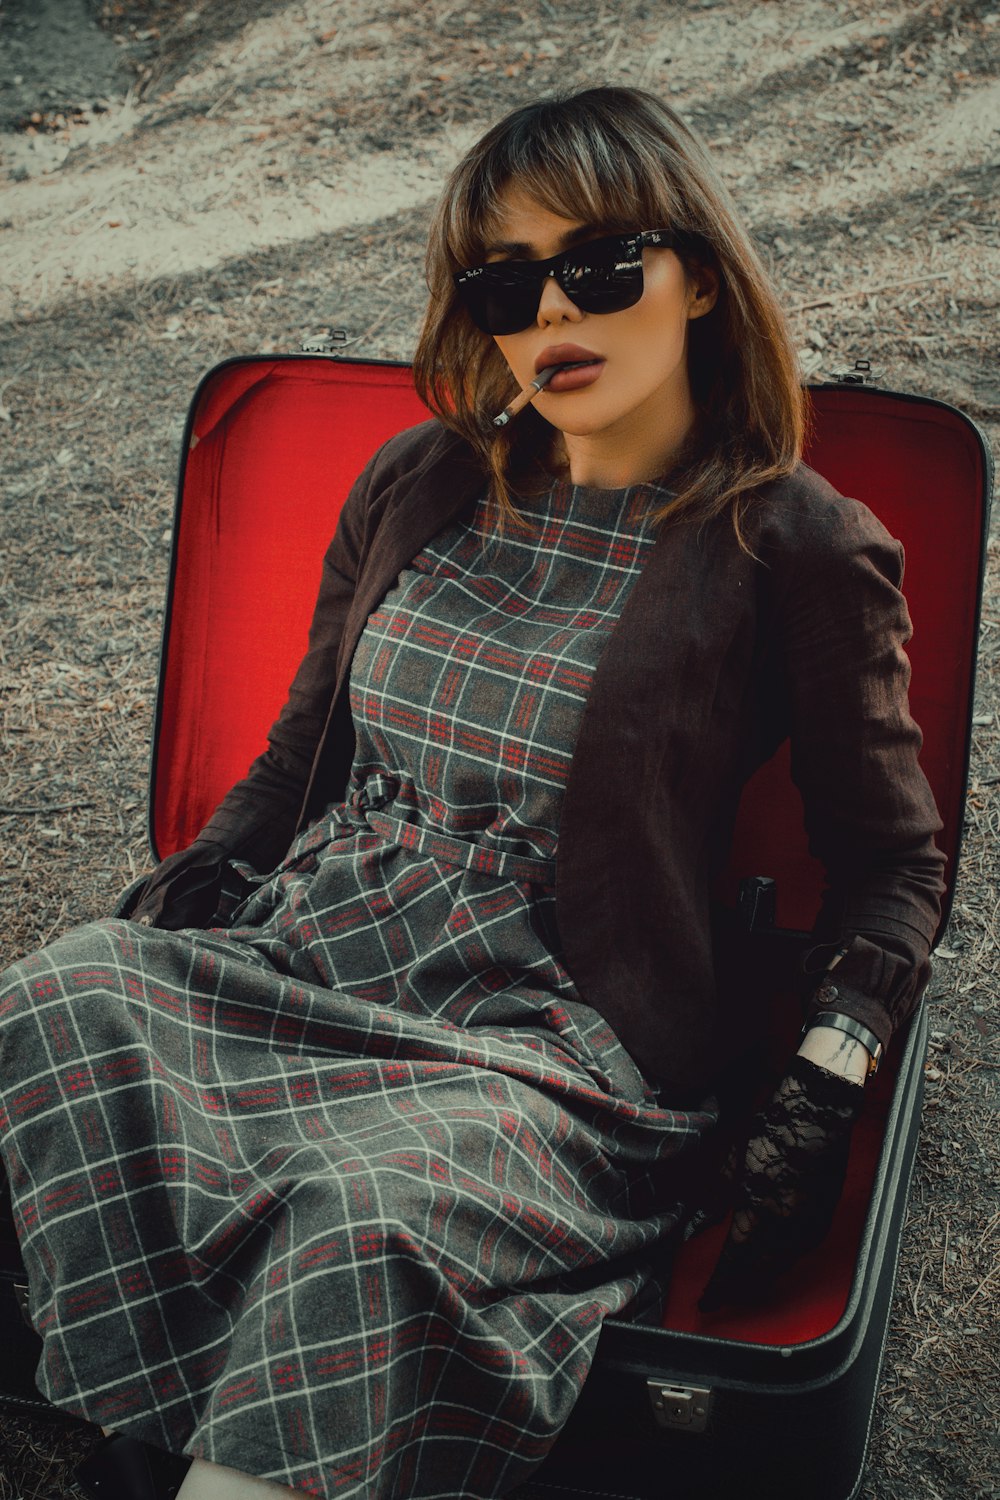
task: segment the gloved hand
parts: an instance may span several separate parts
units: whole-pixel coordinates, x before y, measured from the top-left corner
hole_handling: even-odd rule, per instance
[[[845,1178],[851,1132],[863,1102],[864,1087],[797,1055],[769,1102],[754,1119],[743,1162],[731,1158],[728,1172],[737,1184],[732,1226],[713,1274],[698,1304],[701,1311],[710,1312],[727,1303],[748,1303],[766,1296],[776,1279],[802,1255],[820,1243],[829,1229]]]
[[[167,857],[155,869],[141,890],[128,919],[141,925],[174,930],[184,927],[208,926],[220,902],[227,853],[221,846],[205,841],[196,841],[192,845]]]

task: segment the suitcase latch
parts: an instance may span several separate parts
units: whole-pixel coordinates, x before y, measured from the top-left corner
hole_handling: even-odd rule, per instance
[[[702,1432],[706,1429],[711,1403],[711,1392],[709,1388],[683,1385],[668,1386],[657,1380],[648,1379],[647,1386],[657,1425],[668,1430],[684,1430],[692,1432]]]

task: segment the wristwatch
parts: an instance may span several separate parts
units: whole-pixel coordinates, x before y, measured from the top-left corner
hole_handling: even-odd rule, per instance
[[[826,1027],[839,1030],[862,1044],[869,1053],[867,1076],[871,1077],[878,1071],[883,1051],[882,1043],[872,1031],[852,1018],[839,1013],[822,1012],[811,1016],[803,1027],[802,1036],[815,1027]]]

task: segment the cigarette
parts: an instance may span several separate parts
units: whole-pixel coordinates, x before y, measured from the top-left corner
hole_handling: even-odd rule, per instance
[[[493,424],[498,427],[502,427],[521,412],[548,383],[557,371],[566,366],[558,364],[544,368],[528,385],[524,387],[504,409],[493,418]]]

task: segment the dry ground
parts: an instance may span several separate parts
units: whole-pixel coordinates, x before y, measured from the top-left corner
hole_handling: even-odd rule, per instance
[[[230,353],[295,349],[303,335],[340,324],[362,355],[405,358],[412,350],[421,304],[421,244],[435,187],[464,144],[508,106],[552,87],[621,80],[659,90],[706,134],[791,307],[805,375],[820,380],[867,356],[885,386],[952,399],[982,423],[995,447],[1000,425],[997,306],[1000,11],[995,1],[753,0],[647,3],[636,0],[237,0],[222,7],[205,0],[4,0],[0,9],[0,341],[0,446],[2,450],[0,884],[4,960],[109,907],[118,889],[145,864],[146,763],[178,443],[187,402],[201,372]],[[936,969],[926,1113],[864,1500],[998,1496],[996,1073],[1000,614],[995,554],[990,554],[965,851],[953,920]],[[69,1494],[68,1461],[90,1441],[51,1423],[0,1419],[0,1500],[48,1500]]]

